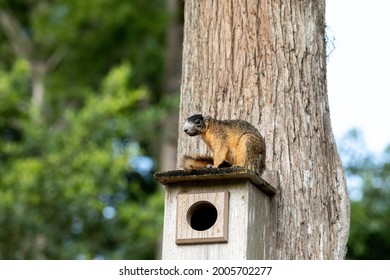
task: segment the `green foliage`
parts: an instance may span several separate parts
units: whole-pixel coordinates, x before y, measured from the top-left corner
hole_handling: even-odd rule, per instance
[[[164,43],[166,23],[168,18],[165,9],[165,2],[161,0],[151,0],[147,1],[139,0],[126,1],[118,0],[56,0],[50,1],[30,0],[2,0],[0,4],[0,8],[10,12],[19,23],[23,31],[22,36],[29,38],[34,46],[29,50],[34,59],[46,62],[50,60],[56,62],[45,78],[45,85],[47,90],[46,111],[50,118],[60,117],[58,113],[64,104],[81,105],[89,93],[89,89],[97,90],[102,80],[110,69],[124,60],[129,61],[135,70],[130,80],[135,87],[146,86],[151,90],[153,100],[159,100],[158,92],[162,89],[162,76],[164,60]],[[0,29],[0,60],[9,67],[20,54],[15,54],[7,37]]]
[[[361,198],[351,200],[351,225],[348,249],[347,258],[352,259],[390,259],[390,156],[390,145],[381,158],[377,159],[366,150],[364,142],[361,133],[356,130],[352,130],[343,142],[341,146],[342,157],[345,164],[346,175],[351,185],[357,185],[361,194]]]
[[[134,0],[130,1],[112,0],[55,0],[51,1],[25,0],[0,0],[0,10],[16,21],[16,32],[10,32],[4,25],[0,25],[0,251],[0,259],[73,259],[78,258],[137,259],[154,258],[162,221],[162,197],[152,176],[155,165],[151,155],[157,156],[158,129],[168,110],[177,107],[178,101],[174,98],[164,100],[161,96],[165,33],[167,18],[164,0]],[[45,91],[43,109],[39,118],[31,119],[31,87],[37,65],[46,65],[43,77]]]
[[[132,1],[110,0],[89,1],[70,0],[66,1],[55,1],[45,15],[37,19],[34,25],[39,32],[36,36],[42,41],[46,40],[49,34],[55,44],[66,48],[68,52],[67,57],[57,71],[61,78],[65,75],[74,81],[87,81],[91,84],[98,85],[100,80],[110,67],[120,62],[125,56],[137,70],[132,78],[135,85],[148,85],[153,91],[159,88],[161,80],[160,76],[163,66],[163,46],[166,18],[163,1],[159,0],[145,1]]]
[[[163,204],[161,194],[150,177],[152,172],[150,164],[146,172],[135,163],[152,162],[139,142],[149,141],[148,135],[143,133],[142,126],[153,126],[162,115],[163,110],[154,108],[160,106],[143,106],[149,97],[149,92],[143,88],[133,89],[129,86],[131,68],[126,62],[111,70],[102,83],[100,93],[90,93],[83,107],[76,109],[64,108],[63,119],[52,125],[32,122],[28,117],[22,96],[26,94],[24,62],[18,61],[12,72],[1,76],[0,87],[7,98],[7,103],[1,103],[0,123],[10,123],[19,133],[18,139],[9,138],[6,126],[1,126],[0,187],[0,259],[31,259],[42,258],[55,259],[96,258],[119,259],[138,259],[153,258],[162,225]]]
[[[12,150],[16,147],[12,143],[20,140],[21,136],[22,121],[27,116],[25,112],[28,107],[29,102],[28,91],[28,86],[29,66],[24,60],[17,60],[11,70],[8,73],[0,64],[0,160],[4,159],[8,154],[8,150]]]

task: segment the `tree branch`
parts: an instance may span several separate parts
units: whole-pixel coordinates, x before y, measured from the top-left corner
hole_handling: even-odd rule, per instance
[[[13,49],[16,54],[30,61],[32,58],[32,54],[33,44],[30,38],[26,35],[17,19],[13,16],[12,12],[0,8],[0,25],[6,35],[10,41]]]

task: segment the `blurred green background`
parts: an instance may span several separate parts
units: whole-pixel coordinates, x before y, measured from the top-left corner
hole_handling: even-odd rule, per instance
[[[178,124],[171,120],[172,112],[178,112],[178,86],[166,83],[177,78],[174,68],[180,67],[181,50],[172,46],[172,42],[181,41],[182,15],[182,1],[144,0],[0,0],[0,259],[158,259],[163,215],[163,192],[153,180],[152,174],[161,167],[161,144],[165,131],[168,127],[176,134]],[[348,259],[390,259],[390,147],[378,158],[365,149],[364,136],[357,130],[353,130],[338,143],[348,179],[352,201],[352,217]]]

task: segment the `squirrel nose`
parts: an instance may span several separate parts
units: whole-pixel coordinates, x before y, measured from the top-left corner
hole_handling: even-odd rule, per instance
[[[188,129],[186,128],[185,127],[184,132],[187,133]]]

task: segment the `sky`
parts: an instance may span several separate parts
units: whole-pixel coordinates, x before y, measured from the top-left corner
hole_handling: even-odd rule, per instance
[[[326,19],[329,37],[334,37],[335,48],[328,58],[328,94],[333,132],[337,142],[344,136],[347,131],[354,127],[361,129],[368,149],[377,155],[381,154],[390,142],[390,12],[390,0],[373,0],[369,1],[357,0],[326,0]]]

